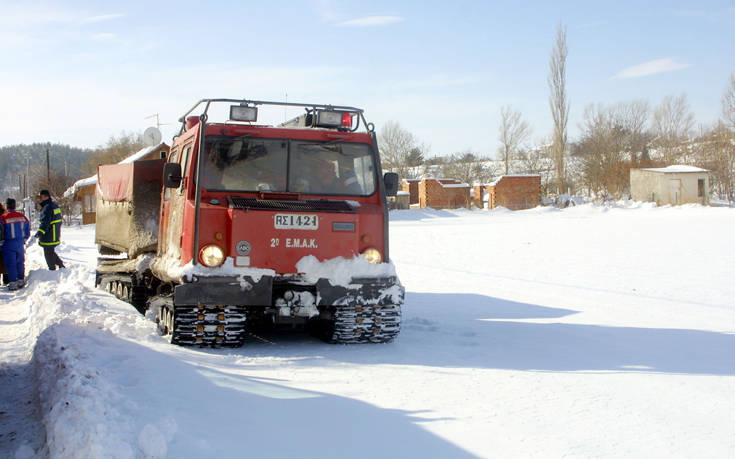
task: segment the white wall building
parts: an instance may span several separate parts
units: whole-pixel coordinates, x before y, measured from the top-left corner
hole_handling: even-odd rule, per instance
[[[710,189],[708,170],[691,166],[673,165],[663,168],[630,169],[630,182],[631,198],[636,201],[655,202],[659,205],[675,205],[689,203],[709,204]]]

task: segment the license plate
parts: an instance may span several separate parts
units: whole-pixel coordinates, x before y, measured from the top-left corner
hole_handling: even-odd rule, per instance
[[[289,229],[312,230],[317,230],[319,221],[318,215],[300,214],[276,214],[274,217],[274,227],[277,229]]]

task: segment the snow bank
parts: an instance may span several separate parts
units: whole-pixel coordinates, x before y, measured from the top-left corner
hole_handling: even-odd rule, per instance
[[[43,254],[37,246],[28,250],[28,286],[18,294],[16,301],[27,302],[31,307],[28,319],[31,339],[36,340],[32,359],[38,383],[38,393],[49,456],[55,458],[99,457],[130,458],[148,457],[155,458],[166,458],[165,442],[156,442],[147,430],[128,413],[135,403],[127,399],[127,391],[116,378],[109,378],[110,369],[128,363],[130,356],[120,349],[121,340],[140,342],[160,340],[156,332],[154,323],[146,319],[129,306],[94,288],[94,265],[79,264],[69,259],[69,253],[77,253],[66,241],[59,249],[68,268],[55,271],[44,270]]]

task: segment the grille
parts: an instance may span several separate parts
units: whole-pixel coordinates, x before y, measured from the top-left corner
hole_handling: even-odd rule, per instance
[[[317,211],[326,212],[355,213],[354,209],[346,201],[326,200],[302,200],[298,201],[278,200],[236,197],[228,197],[230,208],[242,210],[264,210],[287,211]]]

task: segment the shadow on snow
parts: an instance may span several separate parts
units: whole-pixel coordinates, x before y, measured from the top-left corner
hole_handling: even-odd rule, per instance
[[[523,319],[552,319],[572,315],[575,311],[521,303],[475,294],[437,294],[408,292],[404,306],[401,334],[394,342],[382,345],[332,346],[316,341],[303,334],[267,335],[268,340],[277,342],[275,346],[255,341],[236,351],[249,355],[258,354],[300,358],[302,364],[309,365],[309,356],[367,364],[391,364],[447,367],[550,371],[598,371],[725,375],[735,375],[735,334],[694,330],[623,327],[575,324],[519,322]]]
[[[105,404],[112,412],[119,406],[125,407],[127,417],[137,422],[127,440],[135,443],[138,434],[147,424],[154,425],[165,436],[171,437],[167,443],[167,457],[186,457],[193,458],[261,456],[266,457],[286,457],[355,458],[384,457],[471,458],[475,456],[432,434],[418,424],[427,420],[417,417],[418,413],[380,408],[360,401],[325,393],[290,388],[270,380],[235,374],[186,362],[174,356],[119,338],[110,332],[57,324],[44,331],[42,335],[66,336],[66,351],[92,349],[96,358],[104,363],[104,369],[95,366],[106,378],[96,390],[94,382],[88,381],[86,395]],[[128,400],[124,404],[107,398],[111,390]],[[115,418],[114,413],[106,413],[105,418]],[[81,362],[91,366],[96,362]]]

